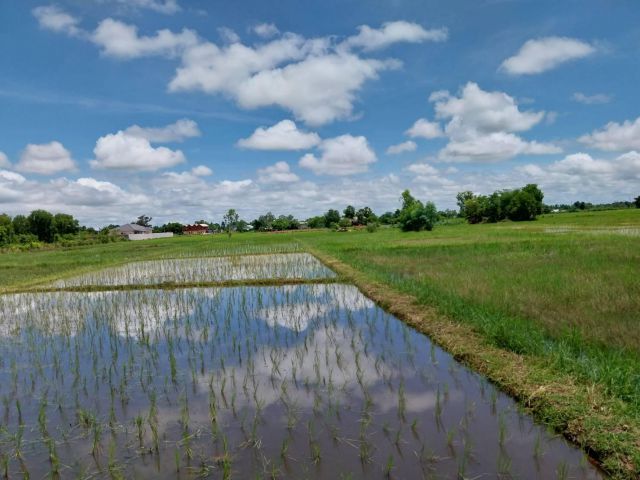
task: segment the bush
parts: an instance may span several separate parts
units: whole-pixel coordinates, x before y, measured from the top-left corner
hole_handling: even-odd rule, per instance
[[[376,222],[370,222],[366,224],[366,229],[369,233],[373,233],[377,231],[378,229],[378,223]]]
[[[341,229],[347,229],[352,226],[352,222],[351,219],[345,217],[339,220],[338,224]]]

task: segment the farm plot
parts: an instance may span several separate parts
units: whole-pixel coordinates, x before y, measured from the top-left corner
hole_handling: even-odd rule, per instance
[[[155,478],[476,478],[484,475],[529,478],[600,478],[581,451],[547,432],[518,411],[515,402],[432,344],[428,339],[375,305],[351,285],[319,283],[315,284],[216,288],[136,289],[119,291],[27,293],[0,296],[0,392],[3,420],[0,435],[0,468],[7,477]],[[258,263],[258,273],[285,264],[284,271],[292,265],[287,261],[270,267]],[[125,275],[119,278],[144,280],[147,276]],[[174,278],[184,278],[188,273],[176,271]]]
[[[336,276],[333,272],[308,253],[292,253],[288,254],[240,255],[216,257],[169,259],[129,263],[119,267],[110,268],[68,279],[54,282],[54,286],[59,288],[100,285],[104,286],[127,285],[148,285],[172,283],[171,284],[243,280],[288,279],[328,279]]]

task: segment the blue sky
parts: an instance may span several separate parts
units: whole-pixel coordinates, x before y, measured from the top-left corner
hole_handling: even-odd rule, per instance
[[[640,60],[640,5],[634,1],[577,1],[457,0],[446,2],[404,0],[306,2],[147,0],[60,0],[55,3],[0,1],[0,210],[14,215],[39,208],[72,213],[88,224],[125,223],[145,212],[157,222],[207,220],[218,221],[227,208],[236,208],[248,220],[268,210],[305,217],[336,207],[369,205],[379,212],[395,209],[404,188],[444,209],[454,207],[456,191],[468,190],[484,193],[534,182],[542,186],[548,203],[631,199],[640,193]]]

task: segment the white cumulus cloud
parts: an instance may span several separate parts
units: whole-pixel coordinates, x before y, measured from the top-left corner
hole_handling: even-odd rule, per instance
[[[359,33],[339,43],[334,35],[309,39],[290,32],[279,34],[276,27],[270,24],[257,25],[253,30],[264,41],[251,45],[245,45],[237,35],[224,27],[220,30],[225,40],[219,45],[201,38],[192,30],[186,28],[179,32],[163,29],[151,34],[141,34],[136,26],[110,17],[100,22],[93,32],[84,31],[82,36],[99,46],[103,55],[123,60],[152,56],[180,59],[180,63],[168,86],[170,92],[195,91],[222,95],[233,100],[242,108],[251,109],[276,106],[292,112],[295,117],[310,125],[322,125],[336,120],[352,118],[358,94],[366,82],[377,78],[382,71],[399,68],[402,63],[395,59],[365,58],[361,53],[401,42],[444,41],[448,32],[443,28],[428,30],[417,24],[404,21],[387,22],[377,29],[364,25],[359,28]],[[137,0],[137,5],[173,5],[175,1]],[[69,15],[59,9],[56,13]]]
[[[185,157],[179,149],[175,151],[165,147],[153,147],[147,139],[128,135],[122,131],[113,134],[109,134],[98,139],[94,151],[95,159],[90,161],[91,167],[101,169],[112,169],[150,171],[166,168],[185,162]]]
[[[627,120],[622,123],[612,122],[607,123],[604,128],[592,132],[579,138],[580,142],[600,150],[611,151],[636,150],[640,150],[640,116],[633,121]]]
[[[428,176],[438,175],[439,173],[438,169],[426,163],[415,163],[408,166],[407,170],[411,172],[419,175]]]
[[[211,176],[213,173],[212,169],[204,165],[201,165],[194,167],[191,171],[192,174],[198,177],[202,177]]]
[[[53,141],[45,144],[28,144],[24,150],[16,167],[17,171],[49,175],[64,171],[75,170],[75,163],[72,158],[70,152],[59,142]]]
[[[319,146],[321,153],[320,158],[313,154],[306,154],[300,159],[299,166],[309,169],[318,175],[324,175],[341,176],[350,175],[367,171],[370,164],[376,162],[376,156],[364,136],[352,136],[347,134],[324,140]]]
[[[32,13],[37,20],[40,27],[54,32],[66,34],[70,36],[78,36],[84,33],[78,26],[79,19],[61,9],[53,4],[48,6],[40,6],[33,9]]]
[[[263,183],[289,183],[298,182],[300,179],[295,173],[291,172],[289,164],[284,161],[280,161],[263,169],[258,169],[258,180]]]
[[[272,23],[262,23],[254,26],[252,29],[255,34],[263,38],[269,38],[279,34],[279,29]]]
[[[551,144],[526,141],[513,133],[503,132],[494,132],[483,135],[471,137],[463,140],[451,140],[439,153],[439,159],[453,161],[461,161],[498,162],[509,159],[522,154],[539,155],[561,153],[563,149]]]
[[[152,36],[139,36],[137,27],[111,18],[102,20],[90,37],[93,42],[101,47],[104,55],[121,59],[132,59],[147,56],[152,56],[156,55],[170,57],[178,56],[188,48],[198,44],[198,37],[192,30],[184,29],[179,33],[174,33],[167,29],[159,30]]]
[[[142,203],[147,201],[146,197],[141,194],[133,194],[126,192],[118,186],[110,182],[102,181],[89,177],[84,177],[74,181],[64,178],[53,180],[51,184],[58,188],[60,194],[64,199],[65,204],[81,206],[81,207],[102,206],[118,204],[125,204],[134,205],[139,202]]]
[[[0,170],[0,180],[16,184],[24,183],[27,179],[25,177],[17,173],[6,170]]]
[[[552,69],[568,61],[586,57],[596,52],[596,48],[590,44],[574,38],[552,36],[528,40],[515,55],[506,59],[501,65],[500,69],[512,75],[517,75],[538,74]]]
[[[156,127],[146,128],[134,125],[126,129],[124,133],[132,137],[143,138],[153,143],[181,142],[189,138],[201,136],[201,133],[196,122],[188,119],[181,119],[172,124],[162,127]]]
[[[440,137],[445,136],[439,123],[429,121],[423,118],[419,118],[405,133],[412,138],[422,138],[431,139]]]
[[[306,132],[298,129],[294,121],[286,119],[268,128],[262,127],[257,128],[251,136],[247,138],[238,140],[237,145],[243,148],[259,150],[305,150],[313,147],[319,144],[321,140],[318,134],[314,132]]]
[[[390,146],[386,151],[387,154],[393,155],[402,154],[400,153],[415,151],[417,147],[416,143],[410,140],[401,143]]]
[[[449,143],[437,154],[442,161],[461,161],[494,162],[506,160],[521,154],[548,154],[561,152],[560,148],[552,144],[527,141],[514,133],[529,130],[545,118],[545,112],[521,111],[514,98],[502,92],[491,92],[482,90],[476,83],[469,82],[462,88],[459,97],[444,91],[433,92],[429,100],[434,103],[437,119],[448,121],[443,132],[449,139]]]
[[[11,168],[11,164],[7,156],[4,152],[0,151],[0,168]]]
[[[174,14],[182,10],[177,0],[116,0],[117,2],[130,8],[147,9],[160,13],[169,15]]]
[[[385,22],[380,28],[376,29],[365,25],[358,27],[359,33],[346,39],[345,45],[351,47],[359,47],[366,51],[378,50],[399,42],[420,43],[427,41],[440,42],[447,40],[448,36],[447,28],[425,29],[420,24],[404,21]]]

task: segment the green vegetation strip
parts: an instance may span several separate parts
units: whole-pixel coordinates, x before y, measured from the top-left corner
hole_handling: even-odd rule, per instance
[[[4,294],[35,293],[70,292],[90,292],[113,291],[142,290],[170,290],[188,288],[203,288],[253,286],[270,286],[315,284],[344,283],[349,282],[343,277],[339,275],[338,276],[323,278],[277,278],[255,279],[246,279],[215,281],[181,282],[168,282],[153,284],[130,284],[108,285],[89,285],[62,287],[34,287],[7,289],[0,292]]]
[[[316,249],[311,249],[314,255],[343,278],[355,284],[364,293],[386,310],[428,336],[458,360],[484,375],[521,403],[524,408],[538,420],[564,436],[588,453],[601,468],[614,478],[640,478],[640,420],[628,403],[610,394],[601,385],[579,381],[576,376],[561,370],[542,355],[524,355],[498,347],[470,324],[453,320],[439,312],[436,307],[423,304],[415,296],[399,292],[388,285],[375,280],[368,275]]]

